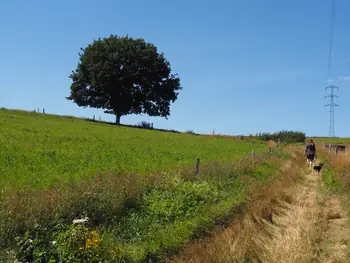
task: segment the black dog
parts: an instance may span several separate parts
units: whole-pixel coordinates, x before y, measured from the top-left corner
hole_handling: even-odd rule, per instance
[[[318,172],[318,174],[321,170],[323,166],[323,163],[321,163],[318,165],[313,166],[313,170]]]

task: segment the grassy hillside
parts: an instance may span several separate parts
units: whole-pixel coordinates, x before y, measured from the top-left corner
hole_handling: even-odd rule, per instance
[[[10,258],[25,262],[140,262],[161,260],[179,251],[195,237],[199,237],[219,222],[232,215],[244,205],[250,193],[277,176],[282,162],[288,156],[278,149],[268,154],[266,143],[252,140],[239,140],[222,137],[171,133],[94,123],[81,119],[38,114],[20,111],[0,110],[0,141],[2,148],[0,152],[0,183],[7,189],[0,194],[0,261],[5,262]],[[201,157],[201,168],[198,177],[193,173],[197,156]],[[258,152],[253,166],[250,156],[253,148]],[[74,220],[88,217],[87,222],[74,225]]]
[[[89,122],[81,119],[39,114],[21,111],[5,110],[0,110],[0,144],[2,148],[0,152],[0,188],[11,185],[36,187],[40,188],[67,181],[101,173],[110,174],[131,172],[142,173],[150,173],[190,166],[194,168],[196,158],[200,157],[203,164],[213,161],[229,161],[251,153],[253,147],[257,152],[265,148],[265,144],[258,142],[251,142],[213,137],[171,133],[109,125]]]
[[[343,144],[350,144],[350,138],[337,138],[321,137],[316,137],[318,138],[314,138],[312,139],[316,142],[322,143],[326,143]]]

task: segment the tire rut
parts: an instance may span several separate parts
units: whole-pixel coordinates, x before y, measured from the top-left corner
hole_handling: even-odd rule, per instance
[[[322,186],[322,175],[305,168],[304,159],[298,154],[293,155],[294,163],[286,162],[281,171],[283,180],[261,193],[264,197],[253,202],[250,208],[225,230],[211,238],[195,244],[187,249],[183,254],[176,258],[171,262],[241,262],[278,263],[282,262],[289,263],[332,263],[340,263],[347,262],[347,252],[350,235],[347,215],[341,206],[341,200],[335,196],[330,196],[319,190]]]

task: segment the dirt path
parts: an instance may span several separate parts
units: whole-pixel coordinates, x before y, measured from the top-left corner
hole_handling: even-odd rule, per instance
[[[347,214],[342,210],[340,197],[327,195],[322,189],[321,175],[306,169],[302,158],[294,156],[295,160],[285,176],[291,177],[291,183],[282,183],[273,187],[281,187],[280,191],[275,189],[273,196],[270,200],[270,206],[258,201],[246,214],[240,217],[222,233],[202,242],[195,244],[185,251],[181,257],[177,258],[173,262],[235,262],[302,263],[312,262],[325,263],[339,263],[348,262],[347,254],[350,237]],[[268,189],[264,194],[272,193],[273,189]],[[299,167],[295,162],[299,161]],[[259,211],[259,205],[263,207]]]

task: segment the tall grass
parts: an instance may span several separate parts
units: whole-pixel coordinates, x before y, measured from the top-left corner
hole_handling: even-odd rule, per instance
[[[324,164],[324,168],[322,174],[323,188],[326,197],[322,204],[324,207],[324,220],[320,222],[319,228],[324,232],[327,240],[325,243],[325,253],[324,257],[332,256],[333,261],[340,262],[350,262],[350,245],[349,247],[350,216],[350,155],[348,151],[335,154],[332,150],[331,154],[326,150],[319,147],[320,151],[321,160]],[[340,143],[333,140],[329,140],[330,143]]]
[[[283,165],[282,175],[277,178],[268,184],[262,185],[252,191],[250,195],[250,200],[242,213],[234,217],[228,226],[203,240],[198,240],[189,246],[178,256],[173,258],[172,262],[191,262],[195,263],[208,262],[262,262],[261,257],[264,250],[271,241],[271,235],[266,235],[266,229],[272,220],[275,224],[276,211],[274,206],[280,202],[291,202],[291,198],[287,196],[286,189],[290,189],[294,187],[297,181],[300,180],[300,168],[304,163],[304,159],[298,152],[292,163],[288,162]],[[284,240],[284,247],[288,248],[284,251],[282,245],[277,252],[282,253],[294,244],[288,244],[288,240]],[[266,262],[272,262],[274,258],[266,259]],[[288,211],[290,215],[293,212]]]
[[[41,259],[43,251],[52,251],[45,256],[64,260],[68,260],[59,254],[59,249],[52,249],[50,245],[52,241],[57,242],[61,248],[68,249],[60,237],[64,233],[69,233],[73,219],[88,217],[88,229],[97,231],[100,237],[99,241],[102,249],[98,254],[102,257],[95,261],[91,260],[86,262],[143,262],[147,260],[160,260],[175,253],[186,245],[188,241],[208,230],[219,220],[225,217],[228,213],[232,213],[246,202],[247,195],[255,184],[265,183],[279,173],[279,167],[278,160],[285,155],[267,155],[257,157],[255,170],[252,168],[250,159],[225,165],[214,164],[205,167],[200,176],[195,177],[184,172],[180,174],[159,174],[151,176],[130,175],[108,176],[101,176],[80,181],[60,188],[27,190],[23,192],[7,193],[0,206],[0,240],[1,248],[13,248],[19,260],[37,260]],[[73,255],[77,252],[72,248],[69,253]],[[28,256],[25,252],[29,247],[31,252]],[[19,237],[20,243],[13,237]],[[28,239],[34,241],[28,245]]]
[[[350,191],[350,181],[349,177],[350,171],[350,155],[348,151],[344,152],[339,152],[336,155],[333,151],[330,155],[327,150],[323,149],[319,145],[321,159],[325,164],[323,171],[322,177],[325,188],[330,191],[337,192],[341,191],[346,192]]]

